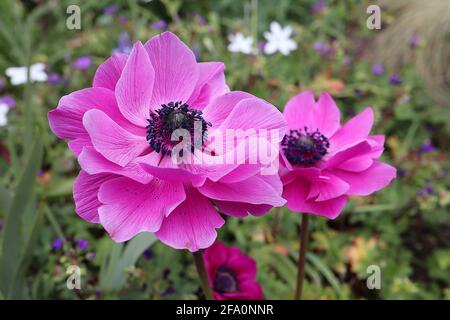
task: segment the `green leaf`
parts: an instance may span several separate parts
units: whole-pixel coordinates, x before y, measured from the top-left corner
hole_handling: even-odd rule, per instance
[[[29,233],[28,232],[29,236],[24,247],[20,260],[19,267],[14,277],[11,289],[10,297],[16,299],[21,299],[25,282],[25,273],[29,264],[33,254],[33,250],[36,244],[39,232],[41,228],[43,223],[44,211],[41,205],[41,208],[37,210],[37,214],[33,214],[35,215],[31,218],[35,218],[31,221],[31,229]]]
[[[121,264],[125,267],[135,264],[138,259],[148,247],[150,247],[156,240],[155,236],[150,233],[141,233],[128,242],[128,243],[121,258]]]
[[[296,266],[293,261],[286,256],[277,253],[271,256],[271,265],[275,270],[283,281],[289,286],[289,288],[293,290],[295,286],[295,282],[297,271]]]
[[[5,188],[1,186],[0,187],[0,214],[3,213],[7,214],[5,213],[7,212],[9,208],[13,197],[11,192]]]
[[[335,292],[339,295],[341,288],[339,280],[337,279],[333,273],[322,261],[318,256],[312,253],[307,253],[306,258],[310,261],[312,265],[316,267],[333,288]]]
[[[33,198],[35,181],[37,173],[40,166],[43,154],[43,146],[41,140],[37,139],[33,145],[27,162],[21,178],[19,182],[7,216],[5,220],[5,225],[2,252],[0,259],[0,289],[6,297],[9,297],[15,275],[19,268],[20,255],[23,251],[21,245],[26,242],[23,239],[23,232],[21,232],[21,226],[22,218],[28,206]]]
[[[156,238],[151,233],[141,233],[128,242],[123,250],[124,245],[110,242],[110,244],[102,248],[104,250],[108,250],[109,254],[107,258],[103,257],[103,261],[100,273],[100,285],[102,290],[106,291],[117,290],[121,288],[126,280],[124,271],[126,267],[134,265],[143,252],[155,242]]]
[[[62,179],[54,182],[47,188],[45,192],[47,197],[50,198],[55,198],[60,197],[71,196],[72,194],[73,185],[75,180],[75,178],[70,178],[66,179]]]

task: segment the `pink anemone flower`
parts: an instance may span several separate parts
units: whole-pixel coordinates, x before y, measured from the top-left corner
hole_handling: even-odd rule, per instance
[[[284,134],[285,122],[281,113],[272,105],[247,93],[241,92],[230,92],[224,78],[224,64],[220,62],[197,62],[193,52],[174,34],[167,32],[152,38],[144,45],[137,41],[129,55],[115,54],[100,65],[95,74],[92,87],[79,90],[61,98],[56,109],[49,112],[48,117],[51,129],[59,138],[68,140],[68,146],[78,159],[81,169],[74,185],[73,192],[77,215],[90,222],[101,224],[116,242],[126,241],[141,232],[152,232],[163,242],[174,248],[195,251],[210,246],[217,237],[216,229],[225,223],[217,209],[226,214],[242,217],[250,213],[256,215],[265,213],[273,206],[282,206],[286,201],[281,197],[282,185],[278,175],[263,175],[259,170],[259,164],[194,164],[174,163],[170,156],[174,145],[170,133],[177,129],[185,129],[191,132],[196,123],[200,124],[202,146],[214,144],[205,138],[228,129],[264,129],[279,130],[282,138]]]
[[[212,287],[215,300],[260,300],[264,299],[262,288],[256,281],[257,268],[256,263],[251,257],[247,256],[237,247],[228,247],[217,241],[205,251],[204,256],[205,265],[210,283]]]
[[[324,92],[316,102],[312,92],[307,91],[299,94],[288,101],[283,114],[288,124],[288,132],[281,144],[280,153],[280,174],[284,187],[283,196],[287,201],[287,207],[292,211],[312,214],[334,219],[341,213],[347,201],[349,196],[366,196],[387,186],[396,176],[396,168],[379,161],[384,149],[384,135],[369,135],[374,122],[374,116],[372,108],[367,108],[343,125],[340,124],[340,111],[329,94]]]

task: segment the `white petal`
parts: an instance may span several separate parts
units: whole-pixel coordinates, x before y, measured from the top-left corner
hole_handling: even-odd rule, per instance
[[[265,53],[270,55],[271,54],[275,53],[277,50],[277,46],[276,42],[272,41],[270,42],[269,42],[265,45],[264,50]]]
[[[292,34],[293,31],[292,28],[293,27],[287,26],[284,28],[283,28],[282,32],[284,37],[287,38],[289,38]]]
[[[275,21],[274,21],[272,22],[271,23],[270,28],[273,34],[280,34],[282,31],[282,29],[279,23]]]
[[[6,116],[0,115],[0,127],[7,125],[7,123],[8,121]]]
[[[27,68],[25,67],[9,67],[11,68],[7,68],[5,72],[8,77],[9,77],[11,82],[13,85],[17,85],[22,84],[27,82]]]
[[[45,71],[46,66],[42,63],[37,63],[30,66],[30,77],[31,81],[35,81],[40,82],[47,81],[47,79],[48,77],[46,72]]]

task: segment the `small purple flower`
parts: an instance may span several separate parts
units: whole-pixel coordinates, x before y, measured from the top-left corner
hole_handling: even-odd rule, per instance
[[[261,54],[262,52],[263,54],[264,50],[266,43],[263,41],[259,41],[258,44],[258,49]]]
[[[48,76],[48,82],[53,86],[58,85],[62,80],[61,76],[57,73],[50,73]]]
[[[113,4],[113,5],[108,6],[104,8],[103,13],[105,15],[113,15],[117,13],[119,9],[119,6],[117,4]]]
[[[58,251],[62,249],[64,245],[63,240],[60,238],[55,238],[52,243],[52,248],[53,250]]]
[[[420,41],[419,36],[416,34],[415,34],[411,36],[410,41],[410,47],[411,49],[415,49],[418,45]]]
[[[332,48],[323,42],[321,41],[316,41],[313,46],[314,50],[322,56],[326,56],[326,57],[330,58],[333,56],[334,52],[333,48]]]
[[[433,187],[429,184],[428,183],[425,187],[417,191],[417,196],[429,196],[434,195],[434,191]]]
[[[101,297],[102,293],[100,290],[96,290],[94,293],[95,297],[98,299]]]
[[[16,101],[13,97],[8,95],[5,95],[0,97],[0,103],[5,104],[9,107],[11,108],[16,106]]]
[[[128,17],[125,15],[121,15],[120,17],[119,15],[118,21],[119,25],[123,26],[124,25],[128,23]]]
[[[384,69],[383,65],[379,64],[373,64],[372,67],[372,74],[376,76],[380,76],[384,74]]]
[[[159,20],[154,22],[149,26],[153,29],[158,30],[166,30],[168,26],[167,22],[163,20]]]
[[[363,91],[360,89],[359,88],[355,88],[354,91],[355,96],[360,97],[363,95]]]
[[[147,260],[148,260],[152,259],[154,255],[152,250],[151,248],[147,248],[143,253],[144,258]]]
[[[0,90],[3,90],[6,86],[6,80],[2,77],[0,77]]]
[[[391,74],[389,78],[389,83],[392,85],[401,85],[402,83],[402,81],[399,75],[397,74]]]
[[[199,14],[196,14],[196,16],[197,20],[200,25],[207,25],[208,23],[206,19],[207,18],[205,18]]]
[[[128,54],[131,52],[133,44],[129,35],[127,32],[122,32],[119,37],[118,42],[118,47],[112,51],[115,53],[121,53]]]
[[[175,293],[175,290],[173,286],[172,285],[168,285],[170,286],[166,288],[166,289],[162,294],[163,296],[167,296],[171,295]]]
[[[68,62],[71,58],[71,53],[69,52],[65,52],[63,57],[64,59],[64,61]]]
[[[87,253],[86,258],[87,260],[92,261],[96,258],[96,253],[92,252],[88,252],[90,253]]]
[[[164,269],[162,275],[163,279],[167,279],[169,276],[171,272],[170,269],[166,269],[168,268]]]
[[[424,154],[434,152],[436,150],[434,146],[431,142],[432,141],[427,141],[418,149],[419,154]]]
[[[89,247],[89,243],[88,240],[84,239],[80,239],[76,241],[76,245],[77,249],[81,250],[85,250]]]
[[[72,65],[75,68],[80,70],[84,70],[89,69],[92,65],[92,58],[89,56],[82,56],[78,58],[77,58]]]
[[[321,54],[324,52],[326,47],[324,43],[320,41],[318,41],[314,43],[313,47],[315,51]]]
[[[200,60],[201,56],[201,48],[198,43],[195,43],[192,47],[192,49],[194,53],[195,57],[197,61]]]
[[[320,1],[317,1],[310,6],[310,12],[316,14],[314,13],[319,13],[326,9],[327,8],[327,4],[322,0],[318,0]]]

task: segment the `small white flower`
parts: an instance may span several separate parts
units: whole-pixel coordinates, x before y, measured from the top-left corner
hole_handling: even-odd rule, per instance
[[[278,51],[284,55],[288,55],[289,53],[297,48],[297,44],[291,37],[293,29],[289,26],[282,28],[278,22],[272,22],[270,26],[270,32],[264,32],[264,37],[266,38],[267,42],[264,48],[264,52],[267,54],[272,54]]]
[[[8,122],[7,115],[7,114],[9,110],[10,109],[8,105],[3,103],[0,103],[0,127],[6,126]]]
[[[241,33],[237,33],[229,36],[230,43],[228,46],[228,50],[231,52],[240,52],[246,54],[250,54],[255,53],[255,49],[253,46],[253,38],[250,36],[246,37]]]
[[[18,85],[23,84],[27,82],[27,66],[21,67],[11,67],[6,69],[6,74],[10,79],[11,83],[14,85]],[[45,70],[45,64],[41,63],[37,63],[30,66],[30,78],[31,82],[42,82],[47,81],[48,76]]]

